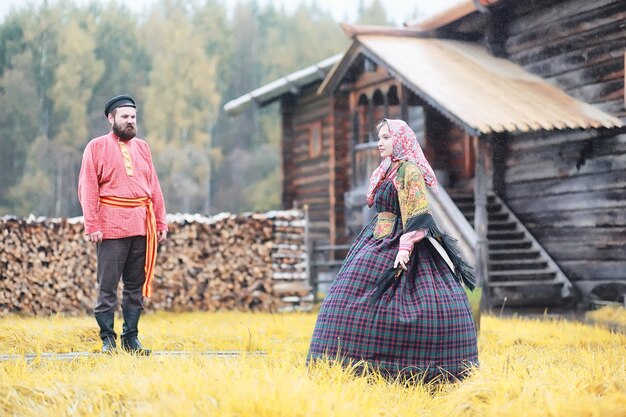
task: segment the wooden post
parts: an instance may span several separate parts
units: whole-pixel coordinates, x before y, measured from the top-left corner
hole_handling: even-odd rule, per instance
[[[366,109],[366,115],[365,132],[362,132],[367,135],[367,139],[363,142],[371,142],[372,140],[373,129],[375,124],[374,117],[374,105],[373,98],[368,97],[368,105]]]
[[[400,83],[399,87],[401,112],[401,119],[410,125],[412,121],[408,120],[409,118],[408,91],[404,85]]]
[[[317,275],[312,264],[314,261],[314,247],[315,243],[310,240],[310,230],[309,205],[304,203],[302,210],[303,210],[305,226],[304,235],[304,242],[306,254],[307,254],[306,267],[305,271],[309,285],[312,287],[314,295],[316,298],[317,288]]]
[[[488,271],[488,243],[487,234],[488,224],[487,201],[488,175],[486,163],[487,161],[487,149],[488,143],[486,138],[474,137],[475,165],[474,193],[475,203],[474,228],[478,238],[475,250],[476,268],[476,276],[479,284],[482,288],[481,311],[487,311],[491,308],[490,301]]]
[[[356,157],[356,144],[359,143],[360,129],[360,125],[361,121],[360,119],[359,110],[356,109],[352,110],[351,108],[352,116],[352,127],[351,138],[349,146],[350,157],[351,185],[356,184],[357,180]]]
[[[335,187],[336,181],[336,157],[335,132],[336,122],[335,115],[337,114],[336,109],[336,104],[334,96],[330,98],[329,108],[330,116],[328,129],[329,155],[328,163],[329,163],[328,183],[329,187],[329,210],[328,214],[329,224],[329,242],[332,247],[336,242],[336,225],[337,221],[336,216],[336,191]],[[322,140],[324,137],[322,128],[322,130]]]

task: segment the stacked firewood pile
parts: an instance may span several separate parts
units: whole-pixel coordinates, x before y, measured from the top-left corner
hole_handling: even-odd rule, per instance
[[[305,238],[305,221],[300,211],[280,211],[263,214],[236,215],[222,214],[209,218],[196,215],[180,215],[168,216],[170,233],[166,242],[159,246],[152,297],[146,301],[146,309],[177,311],[205,310],[210,311],[225,310],[276,311],[311,309],[312,299],[306,273],[307,257]],[[60,220],[3,218],[0,222],[0,314],[17,313],[32,315],[61,313],[70,314],[91,313],[97,293],[95,246],[84,239],[82,219],[64,219]]]
[[[96,289],[95,282],[95,248],[91,246],[83,239],[83,225],[66,221],[20,220],[3,219],[0,223],[0,314],[15,312],[30,314],[83,311],[87,311],[92,307]]]
[[[274,246],[271,253],[273,285],[273,294],[280,298],[282,302],[277,311],[307,310],[311,309],[314,298],[311,288],[308,284],[308,255],[303,237],[305,233],[305,221],[302,217],[298,218],[284,216],[280,218],[275,218],[273,225]]]

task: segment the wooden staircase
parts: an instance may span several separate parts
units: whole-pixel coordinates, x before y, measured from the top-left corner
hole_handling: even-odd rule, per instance
[[[487,201],[488,220],[489,274],[489,285],[492,307],[553,307],[570,305],[576,300],[574,287],[558,266],[513,213],[497,196],[490,194]],[[474,209],[474,198],[472,194],[448,190],[449,195],[473,227]]]

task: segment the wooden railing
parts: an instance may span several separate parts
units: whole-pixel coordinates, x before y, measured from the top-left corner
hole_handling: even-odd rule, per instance
[[[466,261],[473,266],[476,264],[475,253],[475,249],[478,242],[478,237],[473,228],[444,189],[439,185],[439,192],[435,193],[428,189],[429,202],[432,214],[440,228],[448,234],[457,239],[461,251]]]
[[[343,264],[344,256],[336,256],[337,252],[345,253],[350,249],[351,245],[347,244],[325,245],[316,245],[314,242],[309,245],[309,281],[314,297],[315,302],[319,301],[320,291],[320,285],[329,285],[334,281],[336,273]],[[325,277],[321,275],[325,273]]]

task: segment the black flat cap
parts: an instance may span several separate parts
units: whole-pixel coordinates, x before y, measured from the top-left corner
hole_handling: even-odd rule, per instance
[[[104,112],[106,117],[115,109],[121,107],[131,107],[136,108],[135,101],[131,96],[127,95],[119,95],[114,97],[107,101],[104,108]]]

